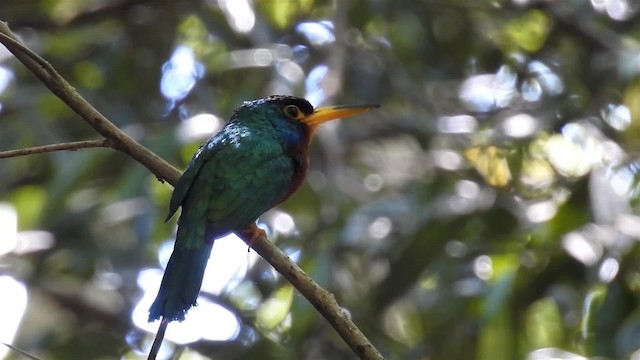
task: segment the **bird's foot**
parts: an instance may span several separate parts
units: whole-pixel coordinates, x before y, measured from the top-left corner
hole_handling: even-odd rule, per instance
[[[266,238],[266,232],[262,229],[258,227],[255,223],[253,223],[247,228],[243,230],[242,229],[242,234],[248,237],[249,237],[249,241],[248,246],[249,244],[248,252],[252,248],[254,243],[258,238],[262,236]]]

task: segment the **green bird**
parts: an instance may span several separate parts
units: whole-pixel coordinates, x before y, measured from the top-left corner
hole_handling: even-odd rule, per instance
[[[183,320],[187,311],[195,305],[201,286],[206,265],[215,239],[231,233],[245,231],[252,240],[265,233],[255,225],[256,219],[266,211],[284,201],[300,187],[308,168],[308,146],[317,126],[326,121],[367,112],[378,105],[324,107],[316,109],[306,100],[298,97],[276,95],[247,102],[235,110],[229,122],[198,149],[177,184],[171,197],[167,221],[182,207],[174,249],[166,268],[158,294],[149,311],[149,322],[161,318],[165,321]]]

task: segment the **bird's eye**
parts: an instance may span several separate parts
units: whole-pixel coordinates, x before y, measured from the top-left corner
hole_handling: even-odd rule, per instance
[[[293,105],[287,105],[284,109],[284,113],[289,117],[293,119],[299,119],[301,112],[297,106]]]

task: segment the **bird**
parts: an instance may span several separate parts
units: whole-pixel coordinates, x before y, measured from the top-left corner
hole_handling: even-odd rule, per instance
[[[165,322],[184,320],[189,309],[195,305],[202,283],[206,265],[215,240],[231,233],[242,233],[252,241],[265,234],[255,223],[259,216],[289,198],[302,184],[309,165],[308,154],[309,145],[319,125],[331,120],[365,113],[379,105],[331,106],[314,109],[310,102],[303,98],[284,95],[272,95],[265,98],[246,101],[236,109],[226,125],[202,144],[196,152],[177,183],[171,197],[166,222],[181,208],[174,248],[165,270],[158,293],[149,310],[149,322],[161,319]]]

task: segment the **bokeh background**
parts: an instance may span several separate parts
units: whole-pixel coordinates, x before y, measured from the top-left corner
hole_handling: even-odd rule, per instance
[[[308,98],[314,105],[380,103],[382,108],[361,117],[330,123],[319,131],[311,151],[311,171],[302,190],[259,220],[272,239],[335,297],[374,344],[388,359],[640,359],[640,3],[630,0],[454,0],[358,0],[342,1],[296,0],[33,0],[2,0],[0,15],[28,46],[55,66],[90,102],[122,129],[181,170],[204,139],[217,130],[243,101],[272,94],[293,94]],[[172,246],[176,220],[163,223],[172,189],[128,157],[109,149],[89,149],[0,160],[0,339],[43,359],[144,359],[157,325],[144,321]],[[171,323],[161,359],[351,359],[355,357],[324,319],[264,261],[233,236],[217,241],[198,304],[183,323]],[[5,50],[0,47],[0,150],[98,138],[97,134],[40,83]],[[0,359],[24,359],[24,355],[0,345]]]

